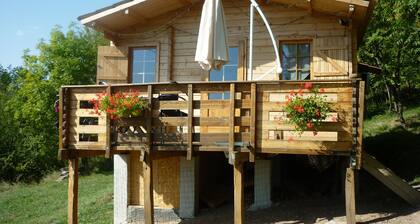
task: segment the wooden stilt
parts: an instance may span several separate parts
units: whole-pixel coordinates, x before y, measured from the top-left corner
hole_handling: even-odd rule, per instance
[[[153,170],[151,154],[148,152],[145,156],[143,163],[143,167],[144,189],[144,216],[145,224],[153,224],[154,222],[154,215],[153,188],[153,176],[152,172]]]
[[[345,193],[346,209],[346,213],[347,223],[350,224],[354,224],[356,223],[356,219],[355,198],[355,185],[354,170],[351,168],[347,168],[346,172],[345,187]]]
[[[244,205],[244,201],[243,180],[243,161],[237,160],[234,163],[234,223],[237,224],[241,224],[243,223],[244,213],[243,209]]]
[[[76,159],[70,159],[69,162],[69,175],[68,194],[68,223],[71,224],[77,224],[78,222],[78,158],[74,158]]]

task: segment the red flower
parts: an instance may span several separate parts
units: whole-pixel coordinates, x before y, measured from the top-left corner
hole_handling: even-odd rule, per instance
[[[288,137],[288,140],[286,141],[290,142],[294,140],[292,136]]]
[[[320,93],[324,93],[325,91],[325,89],[324,88],[320,88],[319,91]]]
[[[309,129],[313,128],[313,123],[312,122],[308,122],[306,126],[307,126],[308,130]]]
[[[313,84],[309,82],[307,82],[306,84],[305,82],[304,88],[309,90],[310,88],[311,90],[313,88]]]
[[[296,95],[295,94],[294,90],[290,90],[289,94],[290,92],[290,95],[294,96],[292,95]]]
[[[300,96],[303,96],[303,91],[304,90],[300,89],[299,88],[298,93]]]
[[[319,118],[321,115],[319,110],[318,108],[315,112],[316,117]]]

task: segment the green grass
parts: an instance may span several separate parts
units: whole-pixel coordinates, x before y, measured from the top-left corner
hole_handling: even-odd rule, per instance
[[[56,182],[57,172],[46,178],[38,184],[18,184],[12,185],[4,183],[0,184],[0,223],[16,224],[27,223],[67,223],[67,180]],[[81,176],[79,179],[79,223],[112,223],[113,207],[112,203],[113,187],[113,178],[112,174],[93,174],[89,176]]]
[[[414,184],[420,183],[420,106],[414,106],[407,109],[404,114],[408,128],[403,128],[399,123],[395,114],[389,113],[375,116],[365,121],[364,126],[364,147],[365,151],[376,157],[381,162],[406,180]]]

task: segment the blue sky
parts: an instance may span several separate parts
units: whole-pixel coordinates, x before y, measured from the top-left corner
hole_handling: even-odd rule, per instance
[[[55,25],[59,25],[65,30],[72,21],[78,22],[77,17],[84,14],[112,4],[119,0],[0,0],[0,65],[6,66],[10,65],[15,66],[22,64],[23,49],[29,48],[32,53],[36,53],[35,48],[40,39],[48,40],[49,33]]]

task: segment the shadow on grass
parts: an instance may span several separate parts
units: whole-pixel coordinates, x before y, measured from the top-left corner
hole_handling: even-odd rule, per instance
[[[420,123],[415,116],[412,121],[408,121],[408,127],[406,130],[400,126],[395,127],[387,132],[379,134],[375,136],[364,138],[364,150],[368,153],[377,158],[379,161],[392,170],[398,175],[408,181],[412,181],[415,177],[420,175]]]

